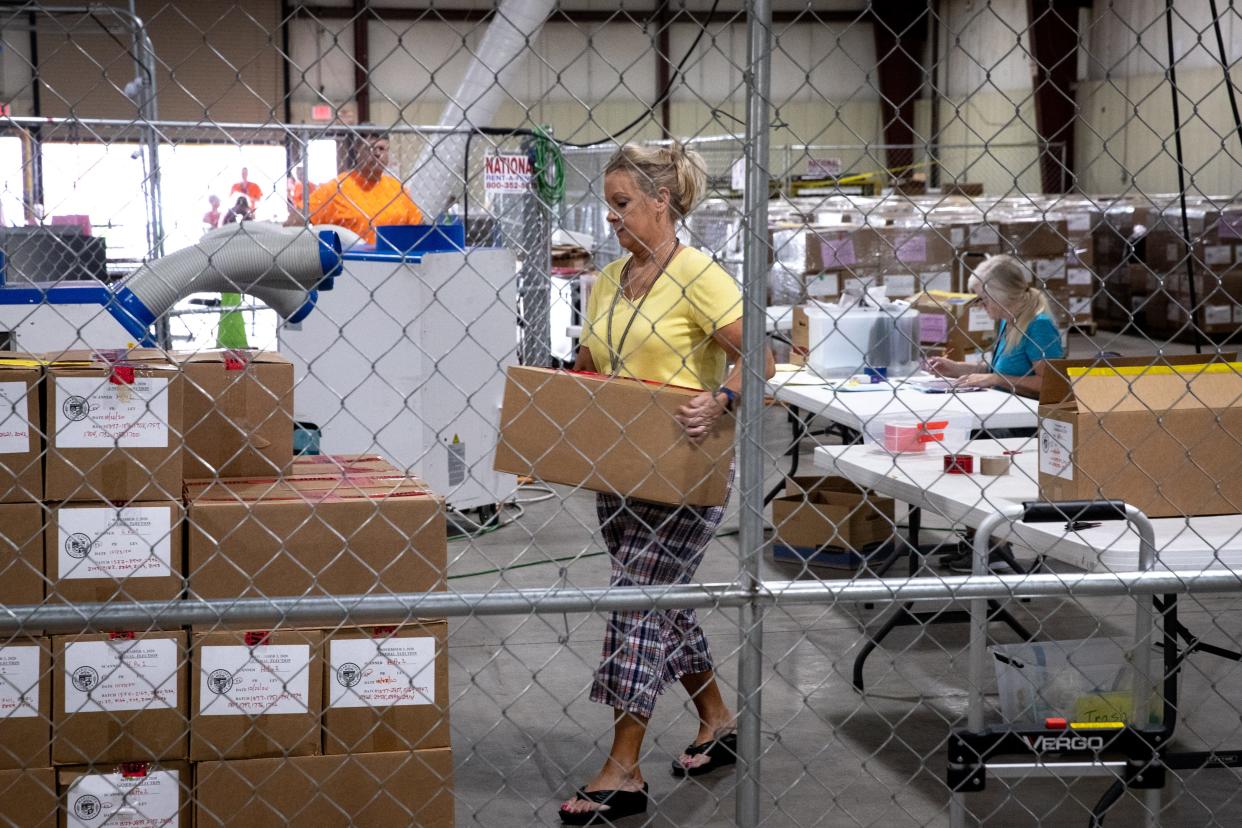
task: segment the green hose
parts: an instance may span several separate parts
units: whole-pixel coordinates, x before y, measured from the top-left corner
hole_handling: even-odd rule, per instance
[[[559,146],[551,137],[547,126],[536,127],[532,150],[532,161],[534,184],[536,192],[543,202],[548,205],[560,204],[565,194],[563,160]]]

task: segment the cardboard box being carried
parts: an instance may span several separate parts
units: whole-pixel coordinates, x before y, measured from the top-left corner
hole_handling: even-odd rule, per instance
[[[192,651],[194,669],[192,678],[190,758],[196,761],[223,759],[320,755],[320,716],[322,697],[321,633],[317,631],[277,630],[246,632],[217,632],[193,635]]]
[[[444,589],[447,554],[443,501],[416,478],[381,476],[340,476],[324,475],[261,481],[233,480],[186,482],[189,531],[188,577],[191,595],[213,598],[417,592]]]
[[[86,351],[58,353],[48,366],[45,386],[47,450],[45,469],[45,500],[121,501],[174,499],[180,496],[182,481],[182,387],[177,369],[158,351],[138,350],[103,353]]]
[[[427,750],[333,756],[260,759],[200,763],[196,768],[195,825],[199,828],[250,828],[279,825],[291,828],[348,828],[352,826],[402,826],[406,828],[451,828],[455,824],[452,785],[453,762],[449,748]]]
[[[183,462],[185,479],[271,475],[281,475],[293,458],[293,364],[276,352],[249,350],[210,350],[170,355],[183,371],[185,448]]]
[[[51,765],[50,747],[52,706],[51,642],[47,638],[14,639],[0,647],[0,769],[7,770],[42,767]]]
[[[74,503],[48,506],[45,538],[48,600],[68,602],[104,602],[118,598],[133,600],[164,600],[176,598],[184,589],[183,552],[184,508],[180,502],[146,502],[121,506]]]
[[[324,665],[324,753],[329,754],[377,752],[446,747],[450,745],[447,628],[446,621],[428,621],[396,627],[377,627],[333,632],[325,642]]]
[[[733,454],[733,418],[721,417],[714,432],[697,447],[688,440],[674,415],[682,405],[702,391],[633,380],[529,367],[509,367],[504,395],[499,443],[495,455],[496,470],[661,503],[720,507],[726,499]]]
[[[56,828],[59,805],[56,783],[56,772],[49,767],[25,770],[0,770],[0,825],[28,828]]]
[[[133,826],[137,828],[189,828],[192,824],[192,810],[190,799],[192,780],[190,766],[183,762],[141,762],[129,761],[107,769],[97,767],[62,767],[58,772],[63,804],[60,825],[64,828],[87,828],[91,826]]]
[[[1112,359],[1107,366],[1081,361],[1051,361],[1045,374],[1040,398],[1039,477],[1041,499],[1050,501],[1120,499],[1153,517],[1235,514],[1242,510],[1242,446],[1235,436],[1242,432],[1242,363],[1208,362],[1209,357],[1166,357],[1157,366],[1144,359]]]
[[[27,355],[12,353],[0,357],[0,503],[26,503],[41,499],[43,488],[41,424],[43,376],[43,367],[40,360]]]
[[[17,504],[0,504],[0,604],[7,606],[41,603],[44,597],[43,507],[37,502]]]
[[[53,637],[55,688],[52,757],[55,764],[84,764],[130,760],[137,756],[161,759],[184,759],[187,754],[187,677],[186,636],[184,632],[136,632]]]
[[[772,504],[772,520],[776,533],[774,548],[783,547],[803,561],[844,568],[856,568],[864,559],[857,552],[869,545],[889,540],[895,532],[895,504],[893,500],[857,486],[844,478],[807,476],[788,479],[784,496],[776,498]]]

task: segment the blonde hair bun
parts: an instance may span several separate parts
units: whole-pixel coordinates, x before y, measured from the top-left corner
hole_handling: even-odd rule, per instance
[[[620,147],[610,159],[605,168],[605,174],[620,171],[629,172],[638,187],[651,197],[657,197],[661,189],[668,190],[671,207],[677,219],[682,219],[692,211],[705,194],[707,181],[705,160],[698,152],[688,149],[677,140],[667,147],[645,147],[631,143]]]

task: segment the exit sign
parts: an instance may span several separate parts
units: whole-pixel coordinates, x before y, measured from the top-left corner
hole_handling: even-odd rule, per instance
[[[0,117],[9,117],[11,114],[11,109],[10,104],[6,103],[0,103]]]
[[[325,122],[333,120],[333,107],[328,104],[317,104],[312,106],[311,114],[312,120]]]

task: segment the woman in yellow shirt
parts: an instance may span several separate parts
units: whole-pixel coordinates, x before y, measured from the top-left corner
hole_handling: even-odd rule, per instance
[[[670,149],[623,146],[606,165],[604,183],[609,223],[629,255],[606,266],[591,293],[575,369],[705,390],[683,407],[676,416],[690,441],[701,442],[736,401],[741,387],[742,296],[735,280],[706,254],[678,243],[676,227],[704,193],[706,175],[701,157],[674,144]],[[673,763],[674,776],[698,775],[736,762],[735,717],[720,693],[707,643],[693,610],[612,613],[607,627],[601,663],[591,689],[590,699],[614,707],[613,743],[603,769],[560,808],[563,824],[593,824],[647,811],[648,795],[639,764],[642,743],[657,695],[669,684],[679,680],[689,693],[700,719],[697,737]],[[612,586],[690,583],[724,513],[724,507],[671,506],[599,493],[596,508],[611,559]],[[775,373],[771,353],[766,354],[766,376]]]

